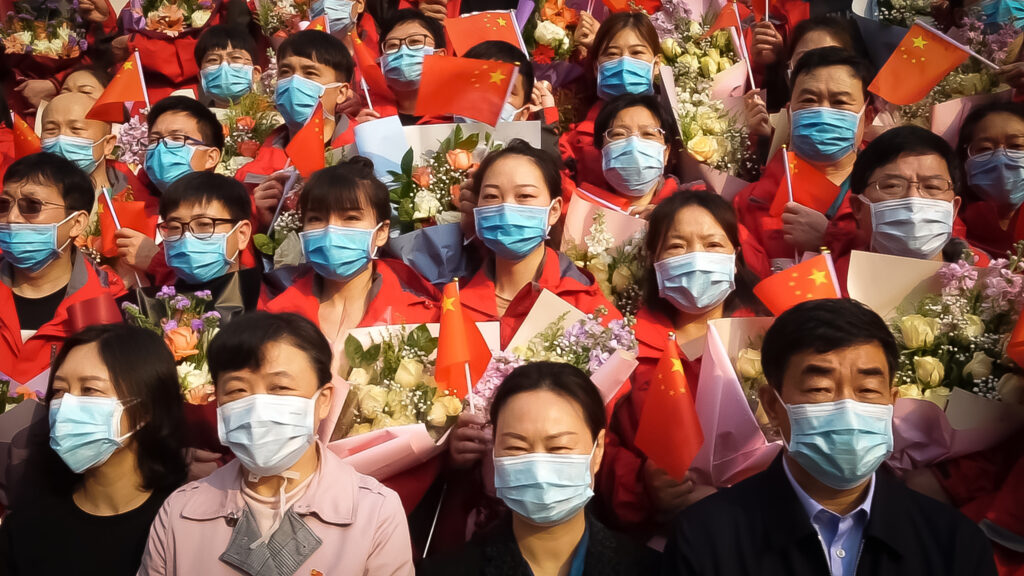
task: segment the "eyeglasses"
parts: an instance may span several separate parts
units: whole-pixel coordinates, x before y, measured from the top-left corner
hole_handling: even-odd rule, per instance
[[[20,215],[27,217],[39,215],[45,206],[55,208],[65,208],[65,205],[41,200],[31,197],[21,197],[15,200],[9,197],[0,197],[0,216],[8,216],[16,204]]]
[[[973,144],[967,148],[968,157],[976,159],[980,161],[985,161],[992,157],[996,152],[1002,149],[1019,152],[1024,150],[1024,139],[1018,139],[1006,143],[1001,147],[997,147],[990,143],[985,143]]]
[[[175,149],[180,148],[188,144],[194,144],[206,147],[206,143],[201,140],[182,134],[173,134],[168,136],[158,137],[151,136],[147,140],[147,150],[153,149],[162,141],[167,148]]]
[[[398,52],[403,45],[414,51],[419,51],[426,47],[428,38],[432,41],[432,37],[427,34],[414,34],[403,39],[395,38],[386,40],[382,43],[381,47],[384,54],[393,54]]]
[[[239,221],[235,219],[225,218],[196,217],[186,222],[172,221],[166,221],[159,224],[158,228],[162,237],[166,240],[176,240],[180,238],[187,232],[197,239],[204,240],[213,236],[217,226],[224,223],[228,223],[232,224]]]
[[[623,140],[636,135],[645,140],[664,142],[665,136],[665,130],[654,126],[641,126],[638,131],[634,132],[624,127],[617,127],[608,129],[604,133],[605,141],[616,141]]]
[[[872,183],[880,194],[888,198],[897,198],[905,196],[909,191],[912,185],[916,185],[921,196],[928,198],[934,198],[941,197],[952,189],[952,181],[942,177],[931,177],[918,180],[909,180],[902,177],[893,176],[882,178]]]

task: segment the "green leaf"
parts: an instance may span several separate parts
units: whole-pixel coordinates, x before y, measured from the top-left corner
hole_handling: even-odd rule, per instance
[[[352,367],[362,367],[366,365],[364,361],[364,350],[362,345],[358,339],[351,335],[348,335],[345,340],[344,349],[346,357]]]
[[[424,325],[419,325],[410,332],[406,338],[406,344],[410,347],[429,355],[437,348],[437,339],[431,336],[429,329]]]
[[[364,353],[363,358],[366,364],[371,364],[376,363],[380,356],[381,352],[381,344],[377,343],[367,348]]]
[[[479,139],[480,135],[477,133],[475,133],[470,135],[459,143],[458,148],[459,149],[467,151],[472,151],[477,147],[479,143]]]
[[[404,174],[411,175],[413,169],[414,155],[413,149],[410,147],[403,157],[401,164],[401,169]]]
[[[269,238],[266,234],[256,234],[253,238],[254,245],[260,252],[269,256],[273,255],[277,247],[276,243]]]

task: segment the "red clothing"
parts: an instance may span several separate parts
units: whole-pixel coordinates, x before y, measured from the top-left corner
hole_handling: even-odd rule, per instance
[[[630,212],[632,198],[591,185],[583,185],[578,187],[574,187],[573,194],[577,194],[584,199],[599,206],[612,207],[623,212]],[[656,205],[680,190],[688,190],[707,189],[702,183],[691,183],[684,186],[673,176],[669,176],[664,179],[661,187],[651,199],[650,204]],[[568,197],[563,204],[568,205]],[[564,186],[563,192],[568,188]]]
[[[575,162],[575,183],[580,184],[589,184],[604,189],[611,189],[603,174],[601,150],[595,147],[594,140],[594,125],[597,116],[603,106],[603,101],[599,100],[590,109],[584,120],[578,123],[571,125],[569,130],[559,138],[559,149],[564,162],[568,165]]]
[[[1020,221],[1020,209],[1016,211],[1010,219],[1008,227],[1004,230],[1001,224],[1001,218],[994,204],[983,201],[976,201],[968,204],[962,209],[959,215],[966,228],[966,238],[971,244],[980,248],[992,256],[998,258],[1005,257],[1006,253],[1011,250],[1014,243],[1020,237],[1017,232]]]

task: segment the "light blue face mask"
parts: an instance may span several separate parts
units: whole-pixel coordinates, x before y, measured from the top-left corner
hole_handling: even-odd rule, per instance
[[[665,145],[655,141],[643,139],[635,135],[621,140],[607,142],[602,149],[602,168],[605,177],[615,190],[626,196],[638,198],[647,195],[664,173],[664,159]]]
[[[969,185],[985,199],[993,203],[1002,211],[1011,212],[1017,209],[1024,201],[1024,151],[1001,148],[989,154],[982,154],[969,158],[966,163]]]
[[[60,222],[51,224],[7,223],[0,223],[0,249],[3,253],[3,258],[9,262],[15,267],[33,273],[40,271],[57,258],[63,250],[71,241],[70,237],[62,246],[57,246],[58,228],[78,213],[69,216]]]
[[[836,162],[855,150],[856,137],[860,122],[860,114],[848,111],[825,107],[814,107],[791,112],[791,149],[805,160],[822,164]]]
[[[989,24],[1000,23],[1012,23],[1015,27],[1020,28],[1024,27],[1024,4],[1019,0],[986,0],[978,4],[983,14],[983,21]]]
[[[552,204],[547,206],[533,206],[508,203],[479,207],[474,210],[476,234],[487,247],[494,252],[497,257],[504,260],[517,261],[521,260],[535,250],[546,238],[549,227],[548,218]]]
[[[352,16],[352,9],[355,3],[351,0],[314,0],[310,8],[310,13],[311,19],[318,18],[326,14],[330,33],[334,34],[339,33],[347,33],[354,23]]]
[[[275,103],[287,126],[292,132],[296,131],[308,122],[326,90],[341,85],[337,83],[325,85],[298,75],[293,75],[278,81],[275,95]],[[325,113],[330,114],[334,110],[325,110]]]
[[[160,191],[165,191],[173,182],[186,175],[193,172],[191,161],[198,147],[187,143],[177,147],[168,147],[165,141],[161,140],[155,146],[151,145],[147,149],[145,160],[145,169],[147,174]]]
[[[815,478],[828,486],[840,490],[849,489],[859,485],[872,475],[893,450],[892,422],[893,405],[871,404],[848,399],[834,402],[810,404],[783,404],[788,414],[790,429],[790,438],[786,445],[790,456]]]
[[[654,264],[659,290],[659,295],[669,301],[678,309],[689,314],[697,314],[705,312],[722,303],[735,288],[735,254],[726,254],[707,252],[691,252],[659,261]]]
[[[606,100],[627,94],[653,94],[653,63],[625,56],[602,63],[598,67],[597,90],[599,97]]]
[[[593,450],[590,454],[567,454],[533,453],[507,457],[494,457],[495,481],[496,494],[509,508],[532,523],[541,526],[553,526],[564,522],[576,515],[593,496],[591,470]]]
[[[94,142],[86,138],[61,135],[56,137],[43,139],[41,143],[42,151],[59,155],[72,162],[87,174],[92,174],[100,160],[94,157],[93,150],[98,142]]]
[[[859,199],[870,206],[872,222],[871,250],[879,253],[919,259],[931,259],[940,252],[952,236],[954,213],[952,202],[941,200],[912,197],[870,203],[862,194]]]
[[[515,121],[515,117],[519,112],[525,108],[525,106],[521,108],[516,108],[508,102],[503,105],[498,122],[510,122]],[[478,121],[470,118],[454,115],[453,118],[455,123],[467,123],[478,122]]]
[[[434,48],[425,46],[417,50],[411,49],[403,44],[398,51],[392,54],[386,54],[381,57],[381,67],[387,83],[392,90],[406,92],[417,89],[421,80],[423,60],[426,55],[434,54]]]
[[[79,474],[91,468],[101,465],[118,449],[122,447],[124,442],[132,433],[120,435],[120,422],[124,408],[122,403],[116,398],[99,397],[82,397],[65,393],[62,397],[52,400],[49,407],[50,446],[73,472]]]
[[[250,92],[252,88],[254,67],[250,65],[223,62],[219,65],[203,68],[200,72],[201,83],[204,92],[219,99],[232,102],[236,101]]]
[[[343,227],[330,225],[319,229],[304,231],[299,234],[306,260],[318,274],[325,278],[340,282],[346,282],[367,268],[374,253],[373,241],[375,233],[380,226],[370,229]]]
[[[315,440],[315,412],[319,391],[311,398],[287,395],[255,394],[217,406],[218,438],[241,462],[247,471],[260,477],[280,475],[298,462]]]
[[[217,233],[206,239],[199,239],[187,232],[177,239],[164,241],[165,258],[167,263],[175,272],[178,277],[190,284],[202,284],[224,275],[228,271],[234,259],[226,256],[226,244],[228,236],[239,227],[237,223],[228,233]]]

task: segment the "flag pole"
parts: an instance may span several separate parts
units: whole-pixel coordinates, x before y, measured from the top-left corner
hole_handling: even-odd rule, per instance
[[[995,71],[1001,67],[999,66],[980,55],[969,47],[961,43],[954,40],[945,34],[930,26],[920,20],[915,20],[915,24],[918,25],[941,38],[972,56]]]
[[[361,79],[361,84],[365,95],[367,104],[370,110],[374,111],[370,95],[367,84],[364,77],[361,76],[360,81]]]
[[[102,189],[102,194],[108,209],[116,230],[121,230],[122,228],[115,210],[112,203],[112,199],[110,195],[110,188],[104,187]],[[136,280],[136,286],[141,287],[142,285],[141,280],[137,272],[134,268],[131,269]]]
[[[464,363],[464,367],[467,390],[467,394],[466,398],[468,403],[470,414],[476,414],[475,402],[473,400],[472,392],[473,384],[470,369],[469,362]],[[461,299],[460,290],[457,277],[452,279],[455,284],[456,293],[459,297],[460,306],[461,308]]]
[[[591,14],[593,13],[594,0],[589,0],[587,8],[587,12]]]
[[[764,21],[768,22],[769,20],[770,6],[770,0],[765,0],[765,19]]]
[[[150,102],[148,94],[148,90],[144,76],[143,69],[141,63],[141,58],[139,53],[137,49],[134,52],[134,56],[138,70],[139,77],[143,88],[144,97],[147,113],[150,107]]]
[[[441,508],[446,494],[447,486],[447,481],[442,485],[442,490],[434,516],[432,521],[430,530],[428,534],[428,538],[425,544],[422,558],[426,558],[429,552],[430,547],[435,530]]]
[[[745,63],[750,83],[751,90],[756,90],[756,86],[751,64],[746,48],[743,29],[736,0],[732,0],[732,7],[736,18],[737,26],[737,42],[740,54]]]
[[[787,185],[788,199],[789,203],[794,201],[790,168],[788,150],[787,145],[782,145],[782,150],[785,175]],[[799,263],[799,250],[794,247],[794,264]]]

